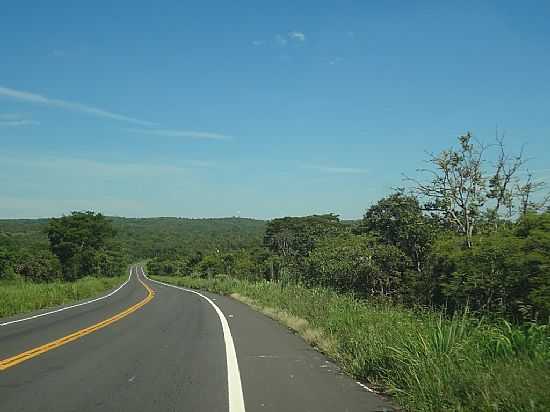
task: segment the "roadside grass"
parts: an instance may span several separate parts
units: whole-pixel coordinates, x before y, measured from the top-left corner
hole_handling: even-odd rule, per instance
[[[416,311],[387,303],[362,300],[321,288],[307,288],[297,285],[282,285],[278,283],[241,281],[224,277],[205,279],[190,277],[152,277],[173,284],[232,296],[293,329],[308,342],[338,362],[347,373],[379,391],[392,396],[405,410],[416,411],[550,411],[550,325],[537,325],[513,326],[506,322],[486,322],[463,313],[448,319],[433,311]]]
[[[66,282],[58,281],[46,283],[38,283],[26,282],[22,280],[0,282],[0,318],[33,311],[46,308],[70,303],[87,298],[92,297],[119,285],[127,279],[127,275],[109,278],[105,277],[98,278],[94,277],[86,277],[73,282]]]

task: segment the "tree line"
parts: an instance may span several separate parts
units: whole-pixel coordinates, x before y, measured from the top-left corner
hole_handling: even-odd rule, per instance
[[[118,276],[124,273],[129,260],[120,243],[115,240],[115,231],[110,220],[101,214],[88,211],[86,212],[74,212],[67,216],[50,219],[41,229],[39,233],[31,231],[29,236],[23,236],[29,242],[23,242],[18,239],[17,232],[2,233],[2,238],[0,244],[0,279],[15,280],[20,279],[37,282],[57,280],[61,279],[71,281],[87,276]],[[43,241],[43,236],[47,238],[47,242]]]
[[[0,220],[0,279],[21,279],[34,282],[52,281],[58,279],[73,280],[85,275],[108,276],[124,272],[121,268],[131,262],[161,256],[176,256],[182,254],[208,254],[217,250],[234,251],[260,245],[266,222],[261,220],[237,218],[197,219],[175,218],[134,218],[108,217],[92,212],[75,212],[66,217],[49,219],[15,219]]]
[[[407,178],[409,189],[400,188],[369,207],[360,221],[343,221],[335,214],[277,218],[268,222],[236,218],[214,219],[189,219],[167,218],[143,219],[110,218],[94,212],[74,212],[67,216],[45,220],[0,221],[0,279],[23,279],[31,281],[72,280],[88,275],[111,276],[122,274],[129,262],[147,258],[149,272],[160,275],[229,276],[242,279],[300,283],[310,286],[322,286],[368,298],[385,299],[404,305],[442,308],[451,312],[466,309],[486,315],[502,316],[515,321],[547,321],[550,315],[550,212],[547,207],[549,198],[541,194],[542,185],[526,169],[526,161],[522,153],[512,156],[506,153],[501,139],[491,146],[477,142],[470,133],[459,137],[457,146],[429,156],[429,168],[420,170],[419,177]]]
[[[450,312],[468,310],[482,315],[503,317],[518,322],[531,321],[548,322],[550,315],[550,212],[547,208],[548,198],[541,195],[542,184],[523,168],[526,162],[522,153],[512,156],[506,155],[502,139],[490,146],[479,143],[469,133],[458,138],[458,146],[429,157],[428,162],[433,168],[420,170],[427,178],[406,178],[412,184],[410,190],[399,189],[371,206],[359,222],[344,222],[335,214],[278,218],[268,222],[261,245],[238,250],[168,254],[156,257],[147,264],[150,273],[161,275],[228,276],[251,280],[265,280],[328,287],[367,298],[383,299],[410,306],[434,307]],[[490,149],[496,149],[496,156],[489,158]]]

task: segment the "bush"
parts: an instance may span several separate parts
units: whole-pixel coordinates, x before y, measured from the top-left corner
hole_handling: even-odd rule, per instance
[[[538,320],[546,323],[550,315],[550,213],[538,215],[528,215],[519,221],[517,226],[474,236],[471,248],[464,247],[463,239],[457,236],[451,236],[438,240],[434,247],[432,272],[439,273],[438,285],[442,300],[438,303],[447,305],[451,310],[459,310],[468,306],[475,311],[493,316],[503,316],[518,322]]]
[[[392,297],[398,293],[403,276],[407,269],[409,262],[406,255],[397,247],[379,243],[373,238],[366,236],[345,235],[336,238],[324,240],[314,249],[306,260],[309,270],[305,280],[308,285],[320,285],[333,288],[340,291],[352,291],[363,296],[371,296]]]

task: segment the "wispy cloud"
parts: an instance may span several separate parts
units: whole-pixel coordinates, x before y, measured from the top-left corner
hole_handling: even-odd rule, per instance
[[[168,137],[180,137],[197,139],[216,140],[227,140],[233,137],[218,133],[194,131],[177,130],[161,129],[141,129],[131,128],[125,130],[130,132],[157,136]]]
[[[20,101],[37,104],[69,110],[76,111],[104,118],[147,126],[154,126],[155,123],[134,118],[123,115],[102,109],[90,106],[84,104],[57,99],[53,99],[42,95],[24,91],[17,90],[0,86],[0,96],[11,98]]]
[[[23,115],[19,114],[11,113],[6,113],[4,114],[0,114],[0,127],[14,127],[27,126],[38,125],[41,124],[37,121],[26,119]]]
[[[252,40],[252,45],[256,47],[261,46],[265,44],[265,42],[261,40],[254,40],[253,42]]]
[[[285,47],[289,44],[294,43],[302,43],[306,41],[306,36],[303,32],[299,31],[291,31],[285,34],[275,34],[274,39],[274,44],[280,47]],[[259,46],[265,44],[265,42],[261,40],[255,40],[251,43],[255,46]]]
[[[278,33],[275,37],[275,40],[276,44],[282,47],[286,46],[287,42],[287,39],[281,35],[279,34]]]
[[[37,121],[29,120],[5,120],[7,121],[0,120],[0,127],[17,127],[26,126],[37,125],[41,124]]]
[[[292,31],[288,33],[288,37],[293,40],[299,41],[300,42],[304,42],[306,39],[306,37],[304,33],[302,32],[296,31]]]
[[[0,120],[18,120],[24,117],[23,116],[23,115],[16,113],[0,113]]]
[[[364,174],[368,173],[367,169],[350,167],[336,167],[317,165],[313,165],[307,164],[301,166],[306,169],[311,169],[327,173],[340,174]]]
[[[340,57],[336,57],[329,60],[329,64],[331,65],[335,65],[343,61],[344,60]]]
[[[355,33],[352,31],[347,31],[346,34],[350,39],[354,39],[355,37]]]

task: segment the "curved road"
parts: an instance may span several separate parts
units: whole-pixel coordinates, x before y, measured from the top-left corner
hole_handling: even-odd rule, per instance
[[[250,412],[257,411],[307,411],[322,412],[351,411],[392,411],[391,405],[339,372],[338,367],[282,326],[242,304],[231,299],[207,293],[202,294],[161,284],[145,277],[141,267],[132,267],[128,284],[103,299],[19,322],[30,315],[0,320],[0,410],[8,412],[25,411],[208,411]]]

